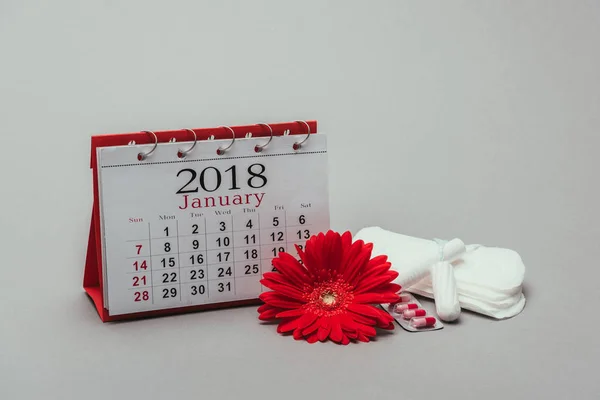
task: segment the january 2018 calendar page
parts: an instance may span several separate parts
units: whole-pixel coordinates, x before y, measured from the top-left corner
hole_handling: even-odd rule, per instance
[[[265,138],[238,139],[224,155],[217,155],[217,149],[227,144],[227,140],[201,141],[192,153],[181,159],[177,155],[184,143],[161,143],[147,160],[138,161],[139,146],[117,146],[98,149],[101,232],[103,239],[103,253],[104,307],[113,315],[257,298],[264,289],[259,282],[264,272],[274,270],[270,260],[283,250],[297,257],[295,245],[301,246],[312,235],[329,229],[327,155],[326,135],[316,133],[297,151],[292,148],[298,138],[291,136],[275,137],[264,152],[254,153],[255,145],[265,143]]]

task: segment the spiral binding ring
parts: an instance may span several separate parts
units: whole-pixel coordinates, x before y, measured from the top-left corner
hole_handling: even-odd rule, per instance
[[[154,145],[150,151],[143,153],[138,153],[137,157],[138,161],[142,161],[144,160],[154,152],[157,147],[158,143],[158,141],[157,137],[155,133],[151,131],[140,131],[143,133],[147,133],[151,134],[154,138]]]
[[[194,141],[190,148],[186,149],[188,150],[183,150],[179,149],[177,153],[177,157],[181,159],[184,158],[193,150],[197,143],[197,136],[195,132],[191,129],[187,128],[182,129],[189,132],[191,132],[194,136]]]
[[[303,140],[299,142],[295,142],[293,145],[293,149],[296,150],[300,149],[303,144],[308,140],[311,134],[310,128],[309,124],[305,121],[301,120],[298,120],[293,122],[303,123],[307,128],[307,135]]]
[[[273,131],[269,124],[263,123],[256,124],[260,126],[265,126],[269,129],[270,133],[270,137],[268,141],[265,143],[261,145],[256,145],[254,149],[255,152],[258,153],[262,152],[263,149],[272,141],[273,137]]]
[[[225,128],[229,130],[232,134],[232,140],[230,144],[226,147],[219,147],[217,150],[217,155],[221,155],[225,154],[225,152],[231,148],[235,141],[235,133],[233,129],[227,126],[221,126],[221,128]]]

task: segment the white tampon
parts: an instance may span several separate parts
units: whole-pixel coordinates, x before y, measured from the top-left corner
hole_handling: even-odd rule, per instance
[[[451,262],[458,258],[461,254],[465,252],[465,245],[462,240],[455,238],[446,243],[443,249],[442,257],[436,257],[434,256],[425,260],[419,264],[413,267],[408,271],[401,273],[396,282],[403,288],[407,288],[422,279],[430,273],[432,265],[441,260]]]
[[[449,261],[441,261],[434,264],[431,268],[432,289],[437,313],[440,319],[444,321],[454,321],[459,318],[461,309],[458,297],[456,281],[453,267]]]

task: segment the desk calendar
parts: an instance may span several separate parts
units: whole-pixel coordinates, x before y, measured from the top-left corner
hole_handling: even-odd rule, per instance
[[[260,280],[264,272],[274,270],[270,260],[284,250],[297,257],[295,245],[302,247],[309,236],[329,229],[327,150],[325,134],[316,134],[316,121],[297,121],[290,123],[157,132],[96,136],[92,137],[92,163],[95,197],[84,280],[84,288],[95,303],[101,318],[105,321],[254,303],[263,290]]]

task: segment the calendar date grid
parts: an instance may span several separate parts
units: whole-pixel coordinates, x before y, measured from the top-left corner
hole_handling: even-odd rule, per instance
[[[257,283],[256,296],[267,289],[258,282],[265,271],[277,271],[270,262],[281,252],[288,252],[296,257],[295,244],[303,248],[305,242],[310,236],[313,225],[303,213],[290,219],[287,211],[283,210],[279,213],[272,213],[265,217],[257,213],[251,216],[241,215],[215,217],[211,219],[212,230],[205,217],[196,221],[186,221],[186,229],[182,232],[180,219],[148,223],[148,238],[124,241],[136,250],[125,258],[132,267],[125,274],[132,279],[128,291],[134,291],[134,302],[149,301],[153,304],[183,302],[188,300],[195,305],[193,297],[203,298],[201,303],[220,296],[238,296],[238,283],[247,288]],[[235,219],[242,219],[245,229],[234,229],[241,223]]]

